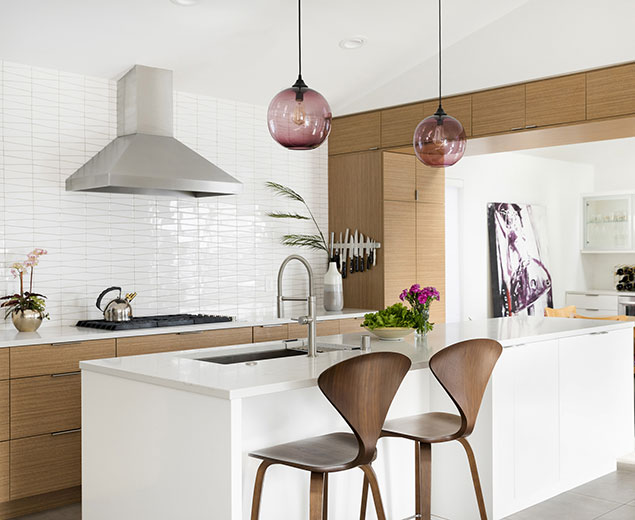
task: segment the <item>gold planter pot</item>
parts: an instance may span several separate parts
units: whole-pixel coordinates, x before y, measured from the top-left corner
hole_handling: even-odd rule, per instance
[[[43,319],[42,315],[39,311],[29,310],[15,310],[11,315],[13,324],[19,332],[34,332],[41,326]]]

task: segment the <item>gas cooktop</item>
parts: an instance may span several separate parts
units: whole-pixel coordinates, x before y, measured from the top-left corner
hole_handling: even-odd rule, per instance
[[[174,315],[165,315],[141,317],[133,317],[130,321],[114,322],[103,320],[79,320],[75,326],[112,331],[176,326],[200,324],[230,322],[233,321],[233,317],[214,315],[208,315],[176,314]]]

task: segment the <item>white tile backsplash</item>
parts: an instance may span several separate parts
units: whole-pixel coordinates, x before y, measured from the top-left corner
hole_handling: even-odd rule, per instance
[[[311,223],[269,219],[265,213],[272,210],[302,210],[296,203],[275,197],[263,186],[267,179],[289,185],[306,198],[323,230],[327,231],[327,145],[310,152],[288,152],[272,140],[266,127],[266,108],[180,92],[174,95],[175,137],[243,182],[244,193],[234,196],[198,199],[66,192],[64,183],[67,177],[116,137],[116,85],[114,81],[0,61],[0,293],[14,292],[16,284],[7,267],[37,246],[49,250],[35,271],[35,290],[47,295],[52,324],[72,325],[76,320],[101,316],[94,304],[100,291],[112,285],[121,286],[125,292],[139,293],[132,305],[136,315],[183,312],[223,313],[237,316],[275,311],[277,267],[288,254],[300,253],[313,264],[321,306],[322,281],[326,263],[325,254],[282,247],[279,239],[287,232],[313,232]],[[304,295],[306,282],[301,267],[291,263],[285,281],[285,291]],[[288,309],[296,314],[304,310],[301,304]]]

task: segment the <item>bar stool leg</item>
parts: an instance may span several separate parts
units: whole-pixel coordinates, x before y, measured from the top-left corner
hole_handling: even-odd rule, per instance
[[[385,512],[384,509],[377,480],[376,475],[374,471],[370,465],[363,465],[365,466],[360,466],[369,482],[373,497],[378,520],[386,520]]]
[[[431,445],[423,442],[415,442],[415,505],[417,518],[424,520],[430,520],[431,516]]]
[[[310,483],[310,509],[309,520],[323,520],[324,492],[325,473],[311,472]]]
[[[253,495],[252,503],[251,520],[258,520],[261,501],[262,490],[264,481],[265,473],[268,467],[272,465],[269,461],[263,461],[260,465],[257,471]]]
[[[366,514],[368,497],[369,481],[365,474],[364,474],[361,503],[360,516],[360,520],[366,520]]]
[[[324,485],[323,506],[323,520],[327,520],[328,512],[328,483],[329,477],[328,473],[324,473]]]
[[[476,462],[474,454],[470,444],[465,438],[460,438],[459,441],[465,449],[468,459],[472,476],[473,483],[478,504],[481,520],[487,520],[487,515],[483,496]]]

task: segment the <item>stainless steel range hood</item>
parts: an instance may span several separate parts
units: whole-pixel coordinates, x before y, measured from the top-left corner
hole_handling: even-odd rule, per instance
[[[81,191],[135,194],[182,195],[201,197],[237,194],[242,191],[242,183],[173,137],[173,104],[172,71],[136,65],[117,82],[117,137],[66,180],[66,191]]]

